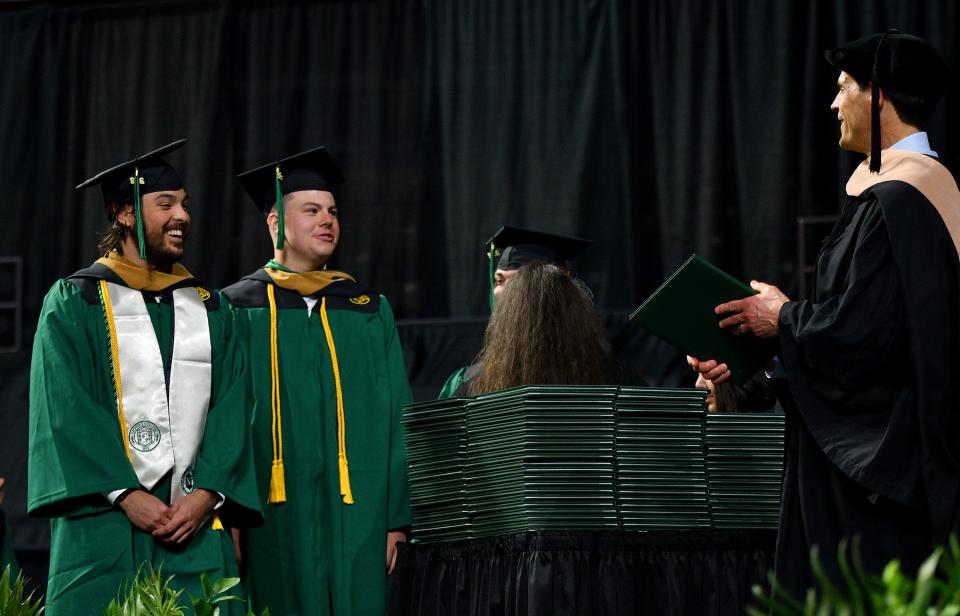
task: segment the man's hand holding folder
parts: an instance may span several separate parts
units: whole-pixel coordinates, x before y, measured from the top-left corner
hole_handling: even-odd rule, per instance
[[[714,308],[715,314],[724,316],[717,325],[724,329],[730,329],[734,335],[750,334],[762,339],[776,338],[779,333],[779,313],[781,308],[789,299],[778,287],[757,281],[751,281],[750,285],[758,294],[741,299],[722,303]],[[688,355],[687,359],[691,367],[705,379],[717,383],[721,383],[732,377],[728,366],[713,359],[701,360]]]
[[[749,286],[734,278],[700,257],[692,255],[631,315],[631,319],[686,353],[697,371],[718,382],[730,379],[741,384],[766,365],[775,352],[775,342],[768,339],[776,337],[779,309],[787,299],[776,287],[756,282]],[[696,358],[710,358],[702,362]]]

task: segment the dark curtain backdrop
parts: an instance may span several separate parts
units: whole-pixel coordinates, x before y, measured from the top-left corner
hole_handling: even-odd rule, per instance
[[[349,180],[339,197],[344,233],[334,264],[387,295],[400,319],[409,370],[420,397],[431,396],[447,373],[476,352],[487,307],[483,241],[505,222],[595,239],[577,266],[615,327],[614,342],[650,374],[666,375],[680,359],[622,322],[622,317],[691,252],[698,251],[739,277],[767,279],[791,293],[796,287],[795,219],[799,215],[835,213],[844,181],[858,160],[837,150],[838,125],[830,107],[837,77],[822,58],[823,48],[891,26],[920,35],[936,44],[953,70],[960,70],[955,1],[751,0],[347,0],[316,2],[183,1],[179,2],[0,2],[0,192],[3,196],[0,252],[25,258],[25,350],[0,357],[0,474],[10,478],[6,509],[21,551],[45,546],[44,523],[26,520],[24,511],[27,372],[33,324],[49,284],[95,259],[96,233],[106,224],[97,192],[75,193],[73,186],[101,169],[177,138],[189,137],[188,147],[169,156],[188,182],[193,207],[187,266],[213,286],[226,285],[265,262],[271,251],[264,224],[233,179],[242,170],[309,147],[326,144]],[[952,84],[930,127],[934,147],[952,161],[960,155],[960,120],[951,111],[960,101],[957,83]]]
[[[505,222],[596,239],[578,265],[604,310],[631,309],[690,252],[699,251],[739,276],[768,279],[794,289],[795,216],[835,212],[843,182],[857,159],[837,150],[838,125],[829,107],[836,77],[821,56],[824,47],[893,25],[926,37],[957,67],[955,2],[914,2],[622,0],[404,0],[259,3],[222,0],[218,2],[0,3],[0,132],[0,188],[7,202],[0,235],[6,252],[27,258],[27,323],[33,322],[48,284],[95,258],[96,232],[106,224],[97,191],[75,192],[71,187],[108,165],[179,137],[191,138],[187,148],[170,156],[186,177],[195,217],[186,264],[212,285],[225,285],[264,262],[271,249],[261,220],[232,177],[247,168],[320,143],[328,146],[350,181],[340,198],[345,226],[336,264],[387,295],[400,318],[481,316],[487,313],[483,240]],[[935,146],[950,159],[958,156],[958,120],[947,112],[959,99],[954,84],[939,108],[931,130]]]

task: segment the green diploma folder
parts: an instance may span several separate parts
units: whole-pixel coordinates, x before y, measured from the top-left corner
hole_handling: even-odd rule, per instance
[[[721,329],[717,324],[724,316],[714,314],[714,308],[721,303],[757,294],[752,288],[694,254],[689,257],[679,268],[630,315],[630,319],[687,354],[702,360],[714,359],[727,364],[732,373],[731,381],[741,385],[767,364],[774,354],[774,345],[750,335],[735,336],[730,329]]]

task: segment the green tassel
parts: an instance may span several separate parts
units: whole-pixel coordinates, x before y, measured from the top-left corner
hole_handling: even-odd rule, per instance
[[[135,213],[137,236],[138,242],[139,258],[146,261],[145,239],[141,206],[140,185],[141,179],[138,168],[135,168],[135,174],[133,178],[134,190],[134,197]]]
[[[281,250],[283,249],[284,241],[284,217],[283,198],[281,186],[281,180],[283,179],[279,165],[276,166],[275,187],[276,199],[278,218],[278,228],[276,249]]]
[[[494,298],[495,271],[495,244],[491,243],[488,251],[489,271],[489,304],[491,312],[493,311],[495,303]]]

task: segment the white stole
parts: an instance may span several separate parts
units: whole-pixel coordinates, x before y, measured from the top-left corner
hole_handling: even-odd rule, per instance
[[[160,349],[141,291],[107,282],[116,331],[122,400],[132,463],[140,484],[151,490],[161,478],[172,469],[170,504],[193,491],[194,463],[204,432],[211,392],[212,371],[210,336],[206,309],[195,288],[187,287],[173,290],[174,333],[168,393]]]

